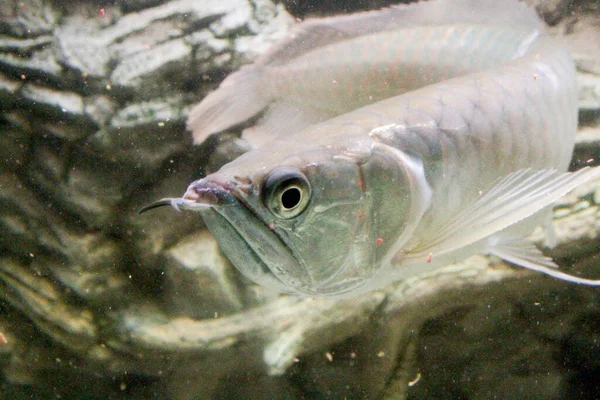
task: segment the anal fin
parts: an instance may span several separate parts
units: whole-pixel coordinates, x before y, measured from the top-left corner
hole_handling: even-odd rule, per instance
[[[489,239],[485,250],[490,254],[494,255],[510,263],[569,282],[591,286],[600,286],[600,280],[587,279],[578,277],[559,271],[558,266],[551,258],[546,256],[531,242],[524,238],[502,238],[494,236]]]

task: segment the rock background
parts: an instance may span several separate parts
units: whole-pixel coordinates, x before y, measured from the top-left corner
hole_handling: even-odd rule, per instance
[[[234,132],[214,137],[196,148],[184,128],[188,109],[232,71],[254,58],[285,33],[298,17],[381,7],[384,1],[329,2],[288,0],[276,5],[267,0],[114,0],[110,1],[6,0],[0,3],[0,339],[1,398],[134,399],[267,398],[272,399],[407,398],[594,398],[598,392],[600,297],[597,289],[583,288],[512,268],[481,256],[367,296],[349,300],[297,299],[277,295],[249,283],[227,263],[199,218],[162,209],[139,217],[135,210],[155,199],[184,192],[187,184],[242,153],[247,148]],[[597,1],[556,1],[532,1],[575,55],[580,75],[580,132],[572,168],[600,163],[600,10]],[[592,185],[565,199],[555,208],[560,246],[552,253],[569,272],[598,277],[600,187]]]

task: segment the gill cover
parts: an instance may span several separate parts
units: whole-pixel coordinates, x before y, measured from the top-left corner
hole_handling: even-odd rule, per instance
[[[352,291],[368,284],[412,233],[429,205],[430,192],[419,160],[406,155],[386,145],[375,143],[368,158],[358,161],[349,156],[334,157],[296,169],[292,167],[277,168],[266,177],[263,198],[264,205],[274,216],[271,226],[297,261],[281,267],[302,268],[302,273],[273,271],[283,283],[292,286],[295,291],[311,295],[334,295]],[[291,207],[291,214],[279,208],[288,194]],[[286,282],[285,275],[298,277],[303,276],[305,281]],[[270,182],[285,182],[282,187]],[[264,263],[271,269],[269,260]]]

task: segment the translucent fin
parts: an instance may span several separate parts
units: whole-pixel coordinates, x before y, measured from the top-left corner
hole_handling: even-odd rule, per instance
[[[521,237],[505,238],[494,236],[489,239],[486,247],[486,251],[493,255],[515,264],[529,268],[525,264],[533,264],[556,269],[558,267],[551,258],[544,255],[541,252],[534,244],[525,238]]]
[[[524,3],[516,0],[430,0],[406,5],[402,4],[379,10],[356,13],[349,15],[307,20],[295,27],[288,38],[279,43],[271,50],[257,61],[257,65],[269,65],[274,66],[283,65],[291,60],[317,48],[363,35],[418,26],[460,24],[486,24],[527,27],[538,30],[544,29],[544,24],[533,9]]]
[[[525,239],[521,238],[512,238],[506,239],[490,238],[486,249],[489,253],[513,264],[535,271],[540,272],[559,279],[573,283],[594,286],[600,286],[600,280],[594,280],[576,277],[557,270],[558,266],[548,257],[542,254],[540,250],[532,243]]]
[[[553,210],[549,208],[546,212],[546,214],[543,225],[542,225],[544,230],[546,241],[545,245],[550,248],[556,247],[557,243],[557,236],[555,228],[553,222]]]
[[[253,148],[257,148],[277,137],[282,135],[287,136],[314,124],[333,118],[335,115],[331,113],[317,108],[288,101],[281,100],[273,103],[265,114],[255,126],[245,129],[241,135],[251,144]]]
[[[405,255],[410,258],[423,257],[430,253],[441,255],[467,246],[484,239],[524,219],[549,206],[561,197],[577,187],[589,181],[600,178],[600,167],[594,168],[585,168],[573,173],[562,173],[552,170],[533,170],[529,169],[519,170],[504,177],[495,182],[489,190],[444,225],[427,240],[414,246]]]
[[[247,66],[227,77],[221,84],[218,89],[212,92],[191,110],[187,123],[187,128],[192,131],[194,144],[199,144],[205,141],[208,136],[214,133],[220,132],[246,121],[259,113],[269,104],[271,98],[261,90],[263,69],[252,66]]]

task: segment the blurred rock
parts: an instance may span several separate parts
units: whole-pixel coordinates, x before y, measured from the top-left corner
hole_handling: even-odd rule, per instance
[[[7,110],[11,108],[16,104],[17,100],[18,93],[23,85],[22,81],[11,79],[4,75],[5,74],[0,73],[0,101],[3,105],[3,109]]]
[[[569,49],[576,61],[577,66],[580,71],[600,75],[600,43],[594,39],[600,36],[600,21],[594,16],[589,16],[578,18],[576,22],[569,24],[564,28],[567,30],[566,42],[568,45]]]
[[[125,59],[119,63],[111,75],[111,79],[115,84],[128,87],[137,91],[142,90],[146,91],[148,89],[140,87],[144,82],[163,81],[158,77],[170,74],[181,74],[182,72],[178,70],[191,62],[192,49],[183,40],[179,39],[158,45],[145,52],[137,54]]]
[[[0,33],[7,33],[14,36],[21,37],[28,37],[51,33],[58,19],[59,15],[52,5],[42,0],[4,0],[0,6]]]
[[[26,175],[31,181],[36,182],[37,188],[62,207],[67,214],[78,217],[89,226],[98,228],[104,225],[115,211],[115,207],[123,198],[127,183],[135,172],[117,179],[120,175],[113,173],[120,169],[116,163],[99,159],[91,159],[82,153],[74,153],[70,145],[52,143],[44,144],[40,143],[35,150],[35,162],[26,170]]]
[[[0,246],[5,254],[11,254],[21,257],[39,253],[40,248],[58,246],[60,240],[52,229],[50,221],[45,218],[45,214],[50,212],[51,205],[40,200],[35,192],[16,175],[12,173],[2,173],[0,181],[0,226],[2,230],[2,240]]]
[[[122,8],[126,12],[130,12],[159,5],[168,1],[169,0],[120,0],[118,1]]]
[[[31,146],[31,138],[29,133],[24,130],[12,127],[8,127],[0,122],[0,171],[8,170],[9,171],[18,171],[26,164],[30,154]]]
[[[0,53],[0,64],[5,72],[9,73],[14,76],[19,77],[23,80],[31,79],[35,80],[42,79],[48,79],[58,81],[60,76],[63,72],[63,68],[58,63],[52,51],[48,48],[43,49],[35,52],[29,57],[24,57],[9,53]]]
[[[167,306],[175,315],[180,314],[195,319],[216,318],[242,309],[242,302],[237,282],[236,273],[231,266],[220,253],[218,246],[213,238],[207,231],[187,237],[166,252],[165,269],[165,299]]]
[[[107,42],[100,37],[97,24],[76,24],[61,26],[56,32],[58,60],[62,64],[68,68],[78,72],[83,77],[101,78],[107,76],[109,72],[110,53],[107,48]]]
[[[571,0],[526,0],[526,4],[527,3],[535,7],[538,12],[544,19],[548,24],[553,25],[557,23],[563,18],[568,15],[569,8],[571,4]]]

